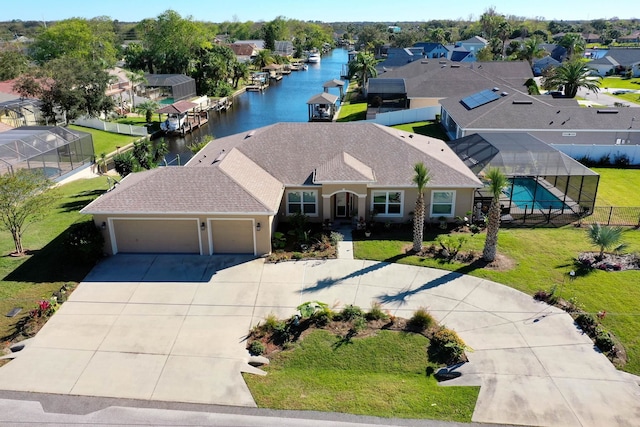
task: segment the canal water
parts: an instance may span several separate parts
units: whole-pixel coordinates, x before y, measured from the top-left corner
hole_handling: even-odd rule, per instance
[[[306,103],[312,96],[323,92],[323,83],[333,79],[341,79],[342,70],[348,59],[347,50],[343,49],[335,49],[323,56],[320,64],[308,64],[308,71],[294,71],[279,81],[271,80],[270,86],[264,92],[246,92],[234,98],[233,107],[225,112],[211,112],[209,122],[201,128],[183,137],[164,137],[169,145],[170,152],[165,158],[170,165],[184,164],[193,156],[186,146],[192,142],[200,140],[206,135],[212,135],[218,138],[242,132],[280,122],[308,122],[308,107]],[[329,92],[339,96],[339,88],[330,88]]]

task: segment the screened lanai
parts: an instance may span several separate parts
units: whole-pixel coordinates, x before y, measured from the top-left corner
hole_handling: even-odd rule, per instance
[[[473,172],[482,180],[489,169],[498,167],[509,179],[509,184],[503,192],[501,203],[504,215],[514,218],[536,214],[544,214],[549,218],[553,215],[563,215],[567,214],[582,215],[593,211],[599,182],[599,175],[572,158],[527,133],[479,133],[448,142],[450,146]],[[481,203],[483,211],[487,209],[492,197],[486,189],[480,189],[476,195],[476,203]]]
[[[93,161],[94,157],[94,148],[91,134],[78,131],[72,131],[62,127],[25,126],[0,133],[0,175],[13,172],[19,169],[28,169],[42,172],[50,178],[56,178]]]

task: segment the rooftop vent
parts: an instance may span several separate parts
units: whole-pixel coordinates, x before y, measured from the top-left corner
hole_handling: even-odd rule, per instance
[[[530,100],[515,100],[511,102],[513,103],[511,104],[518,105],[530,105],[534,103]]]
[[[597,114],[618,114],[619,111],[618,110],[610,109],[599,109],[598,111],[597,109]]]
[[[501,96],[503,96],[503,97],[508,95],[508,92],[503,92],[502,91]]]
[[[249,138],[253,136],[255,132],[255,130],[252,130],[252,131],[248,133],[245,137],[245,139]]]
[[[430,62],[426,60],[422,60],[421,63],[422,64],[427,64]]]
[[[451,68],[460,68],[460,64],[451,64]]]
[[[494,92],[498,92],[500,89],[497,87],[495,87],[491,90]]]
[[[223,160],[226,155],[226,153],[224,149],[220,152],[220,153],[214,160],[212,164],[214,164]]]
[[[439,61],[439,64],[445,64],[448,62],[446,61]]]

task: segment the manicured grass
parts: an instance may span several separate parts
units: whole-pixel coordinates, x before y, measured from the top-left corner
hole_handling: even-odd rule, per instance
[[[270,365],[263,369],[269,373],[264,377],[248,374],[243,375],[259,407],[278,409],[327,411],[386,417],[415,418],[425,418],[465,422],[470,422],[479,390],[477,387],[440,387],[432,376],[426,376],[426,369],[429,365],[425,350],[429,340],[420,335],[385,331],[380,331],[376,336],[365,338],[355,338],[346,343],[327,331],[314,331],[297,344],[294,351],[281,353],[272,358]]]
[[[337,122],[345,122],[362,120],[366,119],[367,104],[365,101],[360,103],[355,103],[343,104],[340,109],[340,113]]]
[[[44,217],[41,221],[31,224],[23,236],[24,247],[32,251],[32,255],[17,258],[7,255],[14,250],[13,241],[8,231],[0,230],[0,340],[6,340],[12,331],[12,326],[32,309],[39,299],[47,299],[65,283],[81,281],[92,266],[81,266],[65,256],[64,243],[64,232],[73,223],[88,220],[90,216],[79,214],[79,210],[107,189],[107,182],[105,177],[75,181],[58,188],[58,202]],[[4,315],[15,307],[22,307],[23,311],[17,317],[8,318]]]
[[[424,121],[422,122],[417,122],[406,124],[391,126],[394,128],[409,132],[427,136],[447,141],[450,139],[445,132],[440,124],[432,121]]]
[[[627,94],[616,95],[612,95],[618,98],[620,98],[620,102],[625,103],[635,103],[640,104],[640,93],[625,93]]]
[[[598,190],[596,202],[596,206],[640,206],[640,191],[636,191],[640,186],[640,169],[625,169],[603,168],[590,168],[595,172],[601,175]]]
[[[640,78],[625,79],[620,77],[605,77],[600,80],[600,88],[614,88],[631,89],[640,90]]]
[[[74,129],[92,134],[94,146],[94,152],[97,158],[99,158],[101,153],[105,153],[108,154],[116,150],[117,147],[123,147],[141,138],[136,136],[123,135],[74,125],[69,125],[69,129]]]
[[[587,240],[586,229],[568,226],[555,229],[500,229],[498,252],[514,260],[514,268],[507,271],[498,271],[466,265],[454,262],[450,263],[404,255],[403,248],[411,243],[411,234],[409,230],[402,235],[381,235],[379,239],[354,241],[354,255],[358,258],[402,263],[443,269],[484,278],[506,285],[532,295],[539,289],[549,290],[556,285],[564,299],[575,297],[585,310],[594,314],[605,309],[609,315],[601,322],[623,342],[630,359],[624,370],[636,374],[640,374],[640,289],[640,271],[607,272],[599,271],[586,272],[579,269],[575,262],[579,252],[596,250]],[[623,241],[629,245],[625,252],[640,253],[640,231],[628,228],[624,233]],[[462,250],[482,252],[485,234],[471,235]],[[433,244],[436,236],[435,232],[425,234],[425,245]],[[568,281],[568,274],[572,269],[579,273],[573,282]]]

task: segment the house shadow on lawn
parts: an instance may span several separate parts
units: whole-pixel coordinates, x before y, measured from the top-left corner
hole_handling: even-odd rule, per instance
[[[28,253],[29,258],[6,276],[2,279],[8,281],[44,283],[45,282],[63,282],[67,281],[80,282],[89,272],[94,267],[83,263],[75,257],[71,256],[69,251],[65,250],[65,242],[72,227],[70,227],[59,235],[40,250],[30,251]]]

